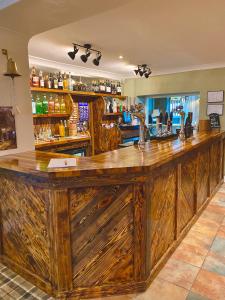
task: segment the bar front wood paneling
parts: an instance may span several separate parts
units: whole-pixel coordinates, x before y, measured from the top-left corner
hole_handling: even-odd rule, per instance
[[[70,157],[68,156],[36,151],[0,157],[0,243],[0,258],[2,262],[50,294],[61,299],[78,299],[99,297],[109,295],[135,293],[144,291],[196,220],[222,182],[223,172],[225,134],[221,132],[202,132],[183,142],[178,141],[151,142],[143,152],[135,146],[85,158],[77,158],[77,167],[64,169],[49,170],[47,166],[51,157]]]

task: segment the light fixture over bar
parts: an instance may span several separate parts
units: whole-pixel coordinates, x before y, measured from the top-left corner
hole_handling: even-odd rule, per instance
[[[82,45],[74,43],[73,42],[74,50],[69,52],[68,51],[68,55],[73,61],[75,58],[75,57],[79,50],[79,48],[84,48],[86,53],[80,56],[81,60],[85,63],[87,62],[89,57],[92,53],[92,52],[96,52],[97,54],[96,58],[93,61],[94,65],[99,66],[100,61],[102,56],[101,51],[94,49],[93,49],[91,44],[86,44]]]

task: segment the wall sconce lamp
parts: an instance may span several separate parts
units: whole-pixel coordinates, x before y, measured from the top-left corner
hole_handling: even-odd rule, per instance
[[[15,61],[13,61],[13,59],[8,57],[8,51],[6,49],[2,49],[2,54],[6,56],[7,58],[7,69],[6,73],[2,74],[5,76],[11,77],[12,81],[15,77],[17,77],[21,76],[21,73],[20,75],[17,69],[17,66]]]

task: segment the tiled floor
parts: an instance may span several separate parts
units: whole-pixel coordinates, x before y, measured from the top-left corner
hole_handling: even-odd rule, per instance
[[[132,295],[102,298],[97,300],[192,300],[225,300],[225,184],[224,184],[188,234],[170,259],[146,292],[138,295]],[[0,299],[6,300],[10,299],[53,299],[5,267],[0,264]]]

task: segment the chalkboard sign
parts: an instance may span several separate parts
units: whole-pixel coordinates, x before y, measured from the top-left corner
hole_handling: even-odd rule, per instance
[[[220,123],[219,114],[213,113],[209,115],[211,128],[220,128]]]

